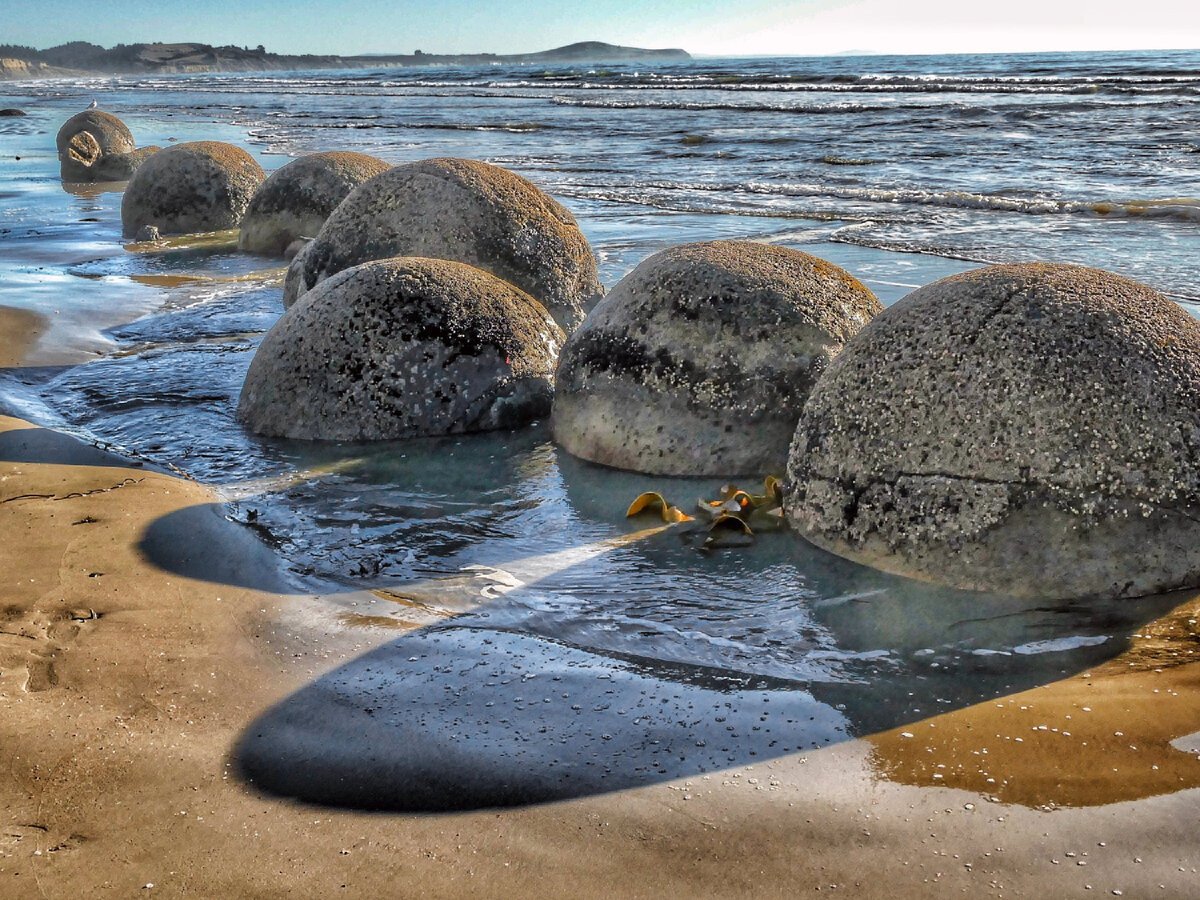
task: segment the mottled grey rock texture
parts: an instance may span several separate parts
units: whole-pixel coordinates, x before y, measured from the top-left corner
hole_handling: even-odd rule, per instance
[[[303,439],[358,440],[394,439],[517,427],[550,413],[554,364],[564,335],[539,303],[502,280],[464,264],[443,260],[397,258],[361,264],[322,282],[282,316],[263,341],[249,369],[239,404],[239,415],[252,430],[269,435]]]
[[[177,144],[155,153],[138,168],[126,189],[122,203],[122,222],[125,236],[132,236],[144,225],[156,225],[164,235],[194,233],[237,228],[255,191],[265,178],[263,170],[247,152],[233,145],[214,141],[199,141]]]
[[[302,237],[315,237],[331,212],[359,184],[390,168],[390,164],[366,154],[343,151],[330,151],[297,158],[271,174],[255,193],[240,225],[239,250],[280,256],[291,242]]]
[[[136,152],[133,136],[125,124],[115,116],[98,110],[87,110],[71,117],[60,129],[56,137],[56,145],[60,162],[60,176],[64,181],[78,183],[127,180],[137,167],[152,150]]]
[[[297,302],[303,294],[307,292],[307,288],[304,278],[304,273],[306,262],[305,256],[313,246],[314,241],[306,241],[297,249],[288,266],[285,277],[283,296],[283,302],[285,309],[289,308]]]
[[[305,259],[301,293],[341,270],[369,260],[400,256],[450,259],[476,266],[518,287],[542,303],[565,331],[573,330],[602,293],[591,249],[570,212],[528,181],[504,169],[473,160],[433,159],[394,167],[359,186],[330,215]]]
[[[783,471],[800,410],[816,377],[849,338],[883,308],[874,294],[840,268],[796,250],[749,242],[716,241],[675,247],[651,256],[613,288],[566,343],[558,366],[553,426],[555,440],[575,456],[613,467],[663,475],[760,475]]]
[[[807,539],[839,555],[886,571],[965,588],[1047,598],[1138,596],[1200,583],[1200,325],[1168,299],[1143,285],[1101,270],[1062,265],[1024,264],[979,269],[920,288],[884,312],[850,342],[813,388],[791,449],[785,501],[791,522]]]

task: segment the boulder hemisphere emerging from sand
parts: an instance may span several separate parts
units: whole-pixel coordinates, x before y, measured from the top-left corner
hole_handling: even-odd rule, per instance
[[[509,282],[542,303],[565,331],[571,332],[603,293],[591,249],[570,212],[525,179],[499,167],[465,159],[432,159],[394,167],[357,187],[329,217],[306,256],[303,274],[285,305],[333,274],[366,261],[399,256],[438,258],[468,263]]]
[[[842,269],[800,251],[750,242],[718,241],[677,246],[651,256],[613,288],[565,344],[557,373],[553,427],[555,440],[572,454],[603,465],[660,475],[723,476],[782,473],[800,410],[815,379],[846,341],[883,308],[874,294]]]
[[[785,503],[792,524],[813,543],[845,557],[883,570],[963,588],[1046,598],[1107,598],[1142,595],[1200,584],[1200,325],[1173,303],[1146,286],[1100,270],[1064,265],[1024,264],[979,269],[920,288],[884,312],[851,341],[818,382],[805,408],[791,449]]]
[[[143,225],[154,225],[166,236],[231,229],[238,226],[256,189],[266,178],[261,166],[243,149],[223,142],[200,141],[177,144],[156,153],[143,163],[128,184],[122,200],[123,233],[127,237],[134,235]]]
[[[390,164],[366,154],[344,151],[331,151],[304,156],[287,164],[271,174],[255,193],[241,223],[239,250],[279,256],[295,240],[302,237],[314,238],[331,212],[358,185],[390,168]]]
[[[542,305],[504,281],[465,264],[442,260],[399,258],[361,264],[326,280],[285,313],[267,335],[252,362],[241,395],[238,414],[252,430],[266,435],[303,439],[352,440],[396,439],[517,427],[550,413],[555,361],[564,336]]]

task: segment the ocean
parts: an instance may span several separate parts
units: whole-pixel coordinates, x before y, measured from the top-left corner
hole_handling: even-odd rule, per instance
[[[507,653],[603,678],[624,672],[625,699],[655,683],[679,703],[784,698],[792,712],[778,749],[750,723],[689,763],[647,768],[635,747],[607,786],[700,770],[759,754],[821,745],[1062,677],[1120,653],[1137,627],[1171,606],[1161,598],[1107,604],[1037,603],[947,590],[883,575],[832,557],[787,534],[763,535],[752,548],[701,554],[667,534],[640,536],[623,509],[642,490],[660,490],[685,508],[720,484],[613,472],[574,460],[555,447],[544,424],[517,432],[356,446],[266,440],[244,431],[233,415],[241,382],[260,338],[282,312],[279,262],[217,246],[135,254],[121,246],[119,187],[61,185],[53,140],[60,123],[93,100],[128,123],[139,145],[212,138],[240,144],[271,170],[306,152],[355,149],[397,163],[444,155],[482,159],[525,175],[572,210],[598,256],[602,281],[611,286],[646,256],[672,244],[711,239],[753,239],[801,249],[845,267],[890,304],[920,285],[985,263],[1040,259],[1100,266],[1152,285],[1200,315],[1200,51],[1074,54],[693,60],[685,63],[539,67],[509,66],[95,78],[2,84],[0,105],[26,109],[25,118],[0,119],[0,304],[40,312],[50,324],[25,369],[0,371],[0,408],[213,486],[224,495],[224,513],[278,550],[297,586],[322,593],[346,627],[424,629],[396,640],[398,660],[420,641],[439,641],[438,660],[500,644]],[[370,616],[357,607],[365,590],[377,591]],[[428,707],[453,719],[452,700]]]

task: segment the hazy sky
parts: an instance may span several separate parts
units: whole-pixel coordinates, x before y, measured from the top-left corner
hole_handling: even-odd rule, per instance
[[[1200,48],[1200,4],[1183,0],[899,0],[633,0],[528,0],[514,4],[464,0],[264,0],[250,4],[233,0],[106,0],[99,15],[81,16],[78,0],[5,0],[0,43],[20,43],[42,48],[74,39],[106,45],[157,40],[191,40],[214,44],[263,45],[274,52],[356,53],[361,52],[527,52],[587,39],[647,47],[679,47],[704,55],[814,55],[854,50],[909,53],[1113,49]]]

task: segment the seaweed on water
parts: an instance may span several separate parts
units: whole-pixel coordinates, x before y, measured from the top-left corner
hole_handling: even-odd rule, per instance
[[[779,530],[785,526],[786,521],[783,514],[781,483],[773,476],[767,476],[761,494],[752,494],[732,484],[726,484],[720,488],[716,499],[700,498],[697,502],[697,516],[688,515],[657,492],[647,492],[638,496],[625,513],[629,518],[649,514],[659,515],[667,523],[679,526],[679,533],[689,544],[702,535],[698,550],[704,552],[724,548],[748,546],[754,542],[757,533]]]

